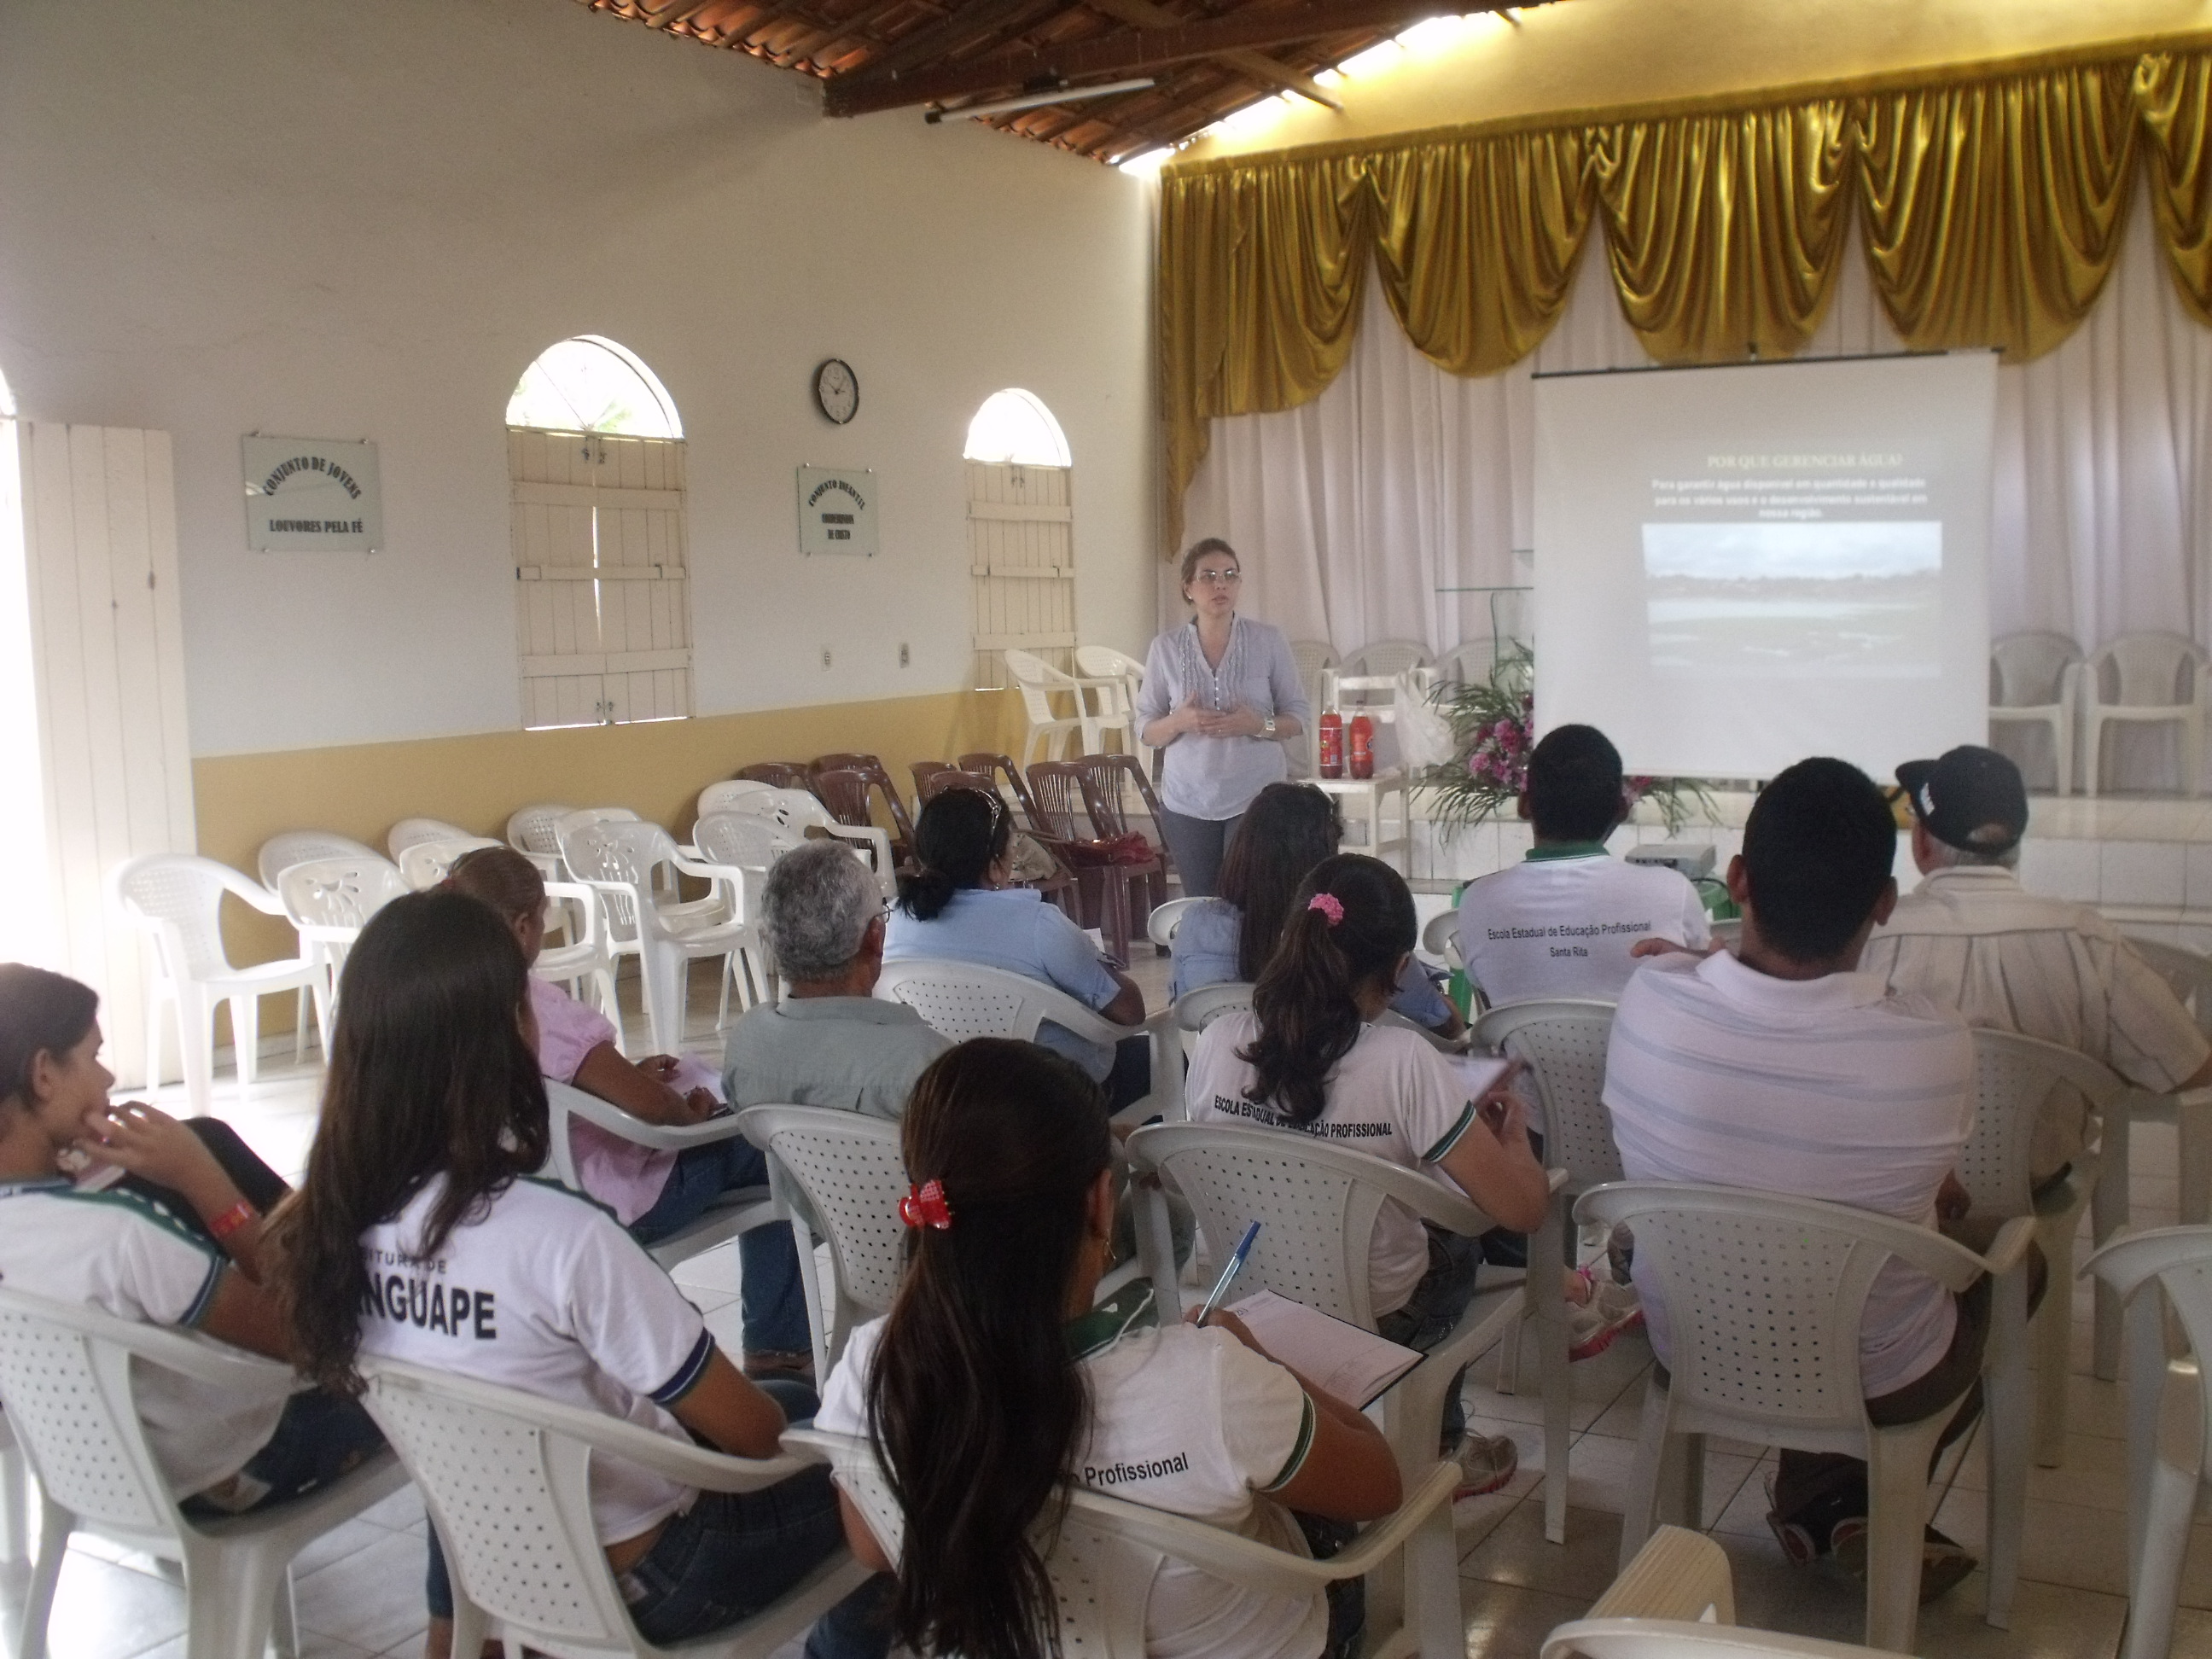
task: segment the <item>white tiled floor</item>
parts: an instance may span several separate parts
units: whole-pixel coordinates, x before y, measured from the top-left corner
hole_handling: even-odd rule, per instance
[[[1540,1401],[1533,1395],[1497,1393],[1494,1360],[1477,1364],[1467,1403],[1477,1427],[1514,1436],[1522,1469],[1504,1492],[1461,1504],[1457,1515],[1469,1656],[1533,1656],[1552,1626],[1579,1615],[1611,1577],[1650,1351],[1638,1335],[1575,1370],[1569,1542],[1553,1547],[1541,1537]],[[2087,1375],[2087,1290],[2077,1287],[2070,1429],[2065,1467],[2031,1475],[2022,1583],[2010,1632],[1982,1624],[1980,1575],[1922,1613],[1918,1651],[1923,1655],[2112,1659],[2124,1620],[2123,1409],[2118,1389]],[[296,1576],[304,1652],[319,1659],[416,1655],[421,1645],[422,1512],[410,1490],[318,1543],[301,1557]],[[1763,1481],[1771,1455],[1721,1446],[1709,1460],[1705,1525],[1732,1558],[1741,1622],[1835,1639],[1857,1639],[1863,1607],[1860,1589],[1823,1568],[1792,1569],[1765,1528]],[[50,1634],[54,1659],[170,1659],[183,1653],[184,1597],[173,1577],[144,1558],[83,1542],[71,1547]],[[297,1171],[313,1130],[313,1073],[273,1067],[246,1102],[222,1079],[216,1107],[280,1170]],[[1970,1548],[1982,1540],[1983,1455],[1977,1436],[1946,1458],[1936,1485],[1936,1522]],[[2135,1135],[2136,1220],[2147,1226],[2173,1219],[2175,1150],[2171,1128],[2151,1125]],[[2212,1522],[2196,1528],[2173,1653],[2212,1656]],[[725,1341],[737,1338],[733,1249],[689,1263],[678,1275]],[[28,1570],[0,1568],[0,1615],[12,1628],[20,1613]],[[1133,973],[1152,998],[1162,994],[1167,963],[1141,952]],[[712,1055],[711,1014],[694,1016],[695,1051]]]

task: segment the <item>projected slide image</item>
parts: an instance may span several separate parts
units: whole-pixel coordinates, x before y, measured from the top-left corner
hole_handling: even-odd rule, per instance
[[[1650,664],[1662,673],[1759,678],[1932,678],[1941,672],[1942,525],[1931,521],[1753,523],[1645,523],[1642,527]]]

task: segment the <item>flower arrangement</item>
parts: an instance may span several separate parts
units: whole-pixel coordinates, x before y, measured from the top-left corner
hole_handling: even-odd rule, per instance
[[[1471,684],[1440,684],[1431,697],[1452,728],[1455,753],[1452,760],[1428,769],[1418,781],[1436,797],[1434,820],[1446,833],[1510,814],[1526,784],[1529,750],[1533,746],[1533,656],[1528,647],[1516,645],[1498,657],[1487,680]],[[1705,785],[1696,780],[1638,775],[1626,778],[1624,811],[1647,799],[1656,803],[1671,836],[1698,815],[1717,823],[1717,805]]]

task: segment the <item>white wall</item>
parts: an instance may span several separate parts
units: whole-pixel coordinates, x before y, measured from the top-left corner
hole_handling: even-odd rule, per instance
[[[810,80],[551,0],[132,0],[126,27],[98,27],[70,0],[11,0],[0,9],[0,361],[27,417],[167,429],[174,435],[192,751],[205,756],[507,729],[519,725],[502,410],[514,380],[545,343],[575,332],[611,335],[650,362],[675,397],[690,440],[698,712],[707,714],[957,690],[969,664],[961,439],[974,408],[1001,386],[1026,386],[1051,405],[1074,450],[1080,628],[1085,637],[1141,651],[1154,620],[1150,235],[1146,186],[1109,168],[971,125],[927,128],[916,112],[829,122]],[[374,556],[250,554],[245,548],[239,438],[251,431],[379,442],[388,549]],[[878,469],[885,552],[872,562],[802,561],[795,549],[793,468],[802,462]],[[810,369],[830,354],[852,362],[863,386],[858,420],[834,429],[812,408]]]

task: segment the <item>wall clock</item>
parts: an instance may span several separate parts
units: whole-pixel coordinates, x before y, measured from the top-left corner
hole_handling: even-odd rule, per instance
[[[834,357],[823,361],[814,372],[812,386],[814,398],[823,415],[832,422],[842,425],[849,422],[856,415],[860,394],[857,377],[848,363]]]

